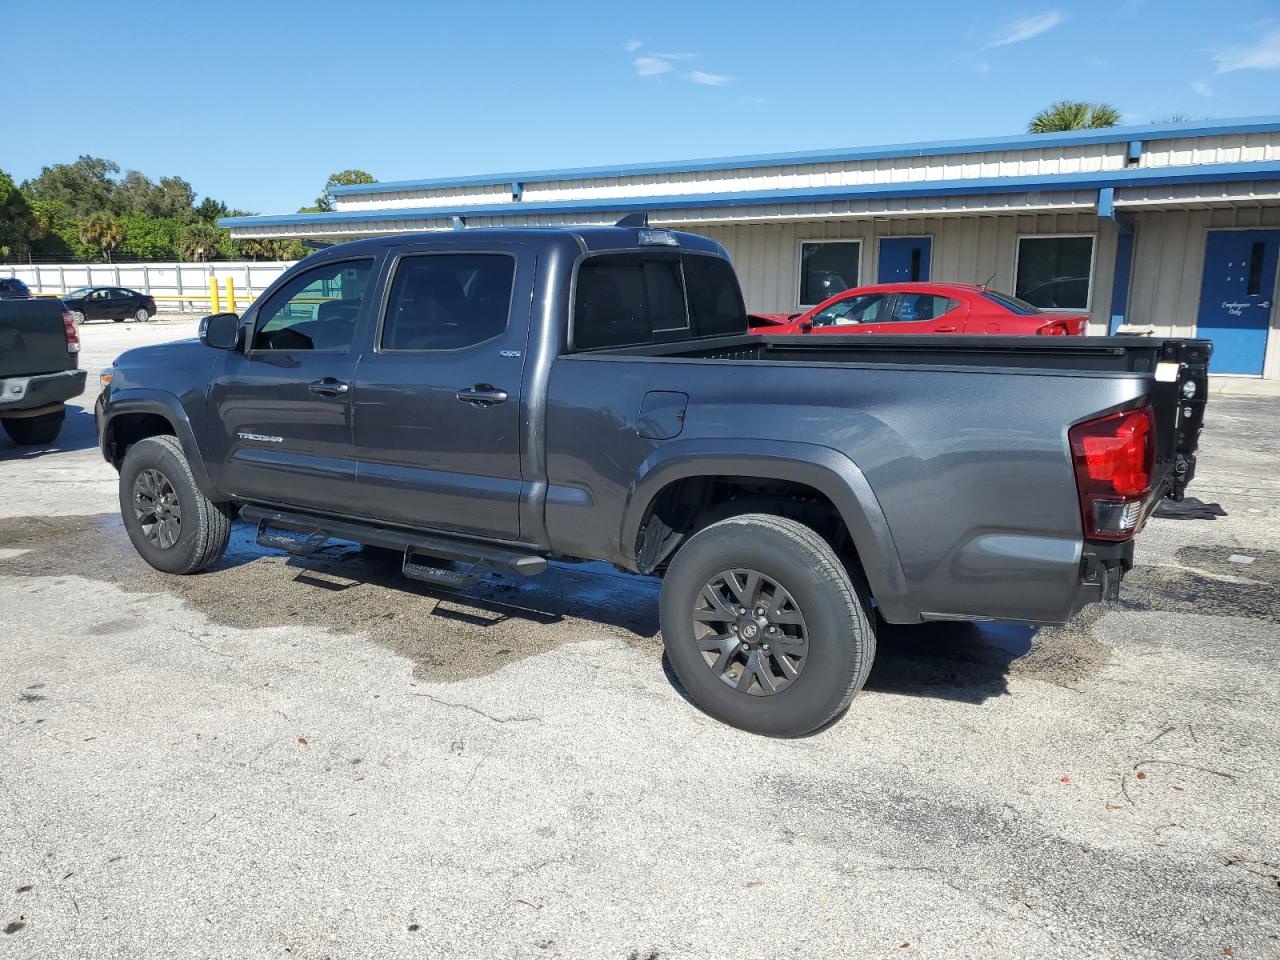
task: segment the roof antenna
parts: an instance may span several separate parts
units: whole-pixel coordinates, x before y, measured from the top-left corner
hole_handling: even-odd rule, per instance
[[[649,226],[649,214],[646,212],[632,213],[624,216],[616,222],[615,226],[621,227],[644,228]]]
[[[981,290],[986,290],[994,279],[996,275],[996,271],[992,271],[994,272],[980,285]]]

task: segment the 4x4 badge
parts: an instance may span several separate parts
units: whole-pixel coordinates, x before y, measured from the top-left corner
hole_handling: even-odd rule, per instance
[[[517,350],[500,350],[500,356],[506,358],[518,358],[522,356],[522,352]]]

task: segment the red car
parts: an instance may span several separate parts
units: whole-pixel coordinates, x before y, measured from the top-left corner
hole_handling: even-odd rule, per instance
[[[849,289],[800,314],[752,314],[749,321],[754,331],[772,334],[858,334],[862,333],[923,334],[1080,335],[1087,333],[1088,314],[1043,310],[1016,298],[975,284],[918,282],[867,286]]]

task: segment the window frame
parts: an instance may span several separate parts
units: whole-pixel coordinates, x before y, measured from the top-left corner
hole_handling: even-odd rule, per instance
[[[723,338],[727,334],[693,335],[693,319],[688,296],[688,284],[684,269],[684,257],[689,256],[706,257],[724,261],[738,279],[729,258],[712,251],[654,246],[641,248],[629,247],[595,250],[579,255],[573,264],[569,295],[567,327],[561,356],[640,347],[666,343],[676,343]],[[581,267],[589,260],[603,256],[642,255],[663,254],[677,257],[680,269],[681,289],[685,304],[686,326],[652,333],[661,332],[666,333],[688,331],[692,335],[682,338],[676,337],[639,343],[587,348],[579,348],[576,343],[577,309],[577,294]],[[738,291],[746,315],[746,306],[739,283]],[[743,333],[750,333],[749,326]]]
[[[811,303],[800,302],[803,291],[804,249],[805,244],[854,244],[858,246],[857,263],[858,274],[857,281],[851,289],[863,286],[862,279],[865,272],[865,259],[866,253],[862,237],[851,238],[797,238],[795,252],[796,301],[798,310],[809,310],[827,301],[830,297]]]
[[[345,348],[327,349],[313,349],[287,348],[283,349],[259,348],[255,346],[257,337],[266,323],[263,318],[271,301],[293,278],[287,273],[280,278],[279,284],[274,290],[269,290],[262,299],[261,307],[255,306],[252,328],[249,332],[245,356],[260,354],[277,355],[288,353],[324,354],[339,355],[349,353],[358,348],[357,341],[362,320],[368,308],[368,297],[362,298],[353,334],[352,343]],[[313,271],[345,264],[366,262],[370,264],[370,284],[377,282],[379,274],[379,256],[370,254],[331,259],[317,263],[298,273],[299,276]]]
[[[1015,238],[1015,251],[1012,281],[1013,289],[1009,295],[1016,299],[1022,299],[1017,292],[1018,272],[1021,255],[1021,244],[1023,240],[1048,239],[1070,239],[1087,238],[1091,240],[1089,269],[1087,281],[1086,304],[1082,307],[1036,307],[1043,313],[1092,313],[1099,234],[1095,232],[1073,232],[1071,233],[1048,233],[1018,234]]]
[[[506,337],[509,332],[512,310],[515,300],[519,266],[519,259],[515,251],[492,249],[455,249],[407,250],[395,253],[386,269],[373,337],[372,348],[375,354],[392,356],[406,354],[436,354],[455,353],[473,349]],[[505,256],[512,261],[511,284],[504,327],[500,332],[481,341],[463,346],[442,348],[383,348],[382,341],[392,292],[398,270],[402,261],[408,258],[440,256],[476,256],[491,255]]]

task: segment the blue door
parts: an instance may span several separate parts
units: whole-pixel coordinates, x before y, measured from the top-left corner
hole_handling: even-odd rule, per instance
[[[929,277],[931,246],[931,239],[927,237],[886,237],[879,240],[878,283],[891,283],[927,281]]]
[[[1261,375],[1274,301],[1278,254],[1280,250],[1280,230],[1225,230],[1208,232],[1204,272],[1196,333],[1215,342],[1210,371],[1217,373]]]

